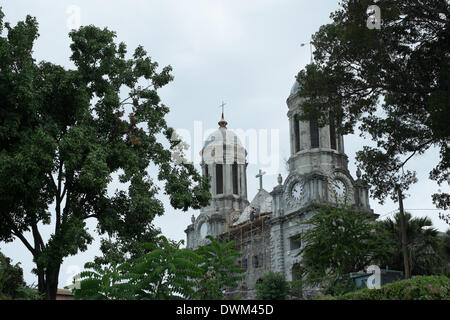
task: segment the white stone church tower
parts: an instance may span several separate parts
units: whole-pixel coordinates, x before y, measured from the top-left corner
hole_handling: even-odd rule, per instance
[[[209,136],[201,152],[203,175],[211,175],[211,189],[212,199],[210,205],[201,209],[200,214],[185,231],[187,235],[187,247],[194,249],[200,245],[207,244],[205,236],[209,234],[219,239],[233,240],[242,257],[239,262],[246,271],[244,279],[240,287],[241,295],[246,292],[251,296],[255,283],[270,270],[283,273],[288,281],[297,279],[296,270],[301,257],[295,257],[302,245],[301,236],[305,226],[298,224],[314,215],[314,203],[348,204],[359,211],[373,213],[369,206],[368,189],[359,178],[354,180],[347,168],[348,160],[344,150],[344,141],[342,136],[336,133],[334,123],[319,128],[316,121],[298,121],[295,116],[301,112],[299,105],[298,83],[296,81],[287,99],[290,143],[289,173],[283,183],[281,174],[278,178],[278,185],[270,192],[263,189],[262,184],[253,200],[249,203],[247,199],[246,152],[236,135],[226,127],[227,123],[222,116],[218,130]]]

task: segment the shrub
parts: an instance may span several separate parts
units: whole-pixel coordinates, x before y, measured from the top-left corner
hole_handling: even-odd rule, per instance
[[[388,284],[378,289],[370,289],[366,288],[358,291],[345,294],[334,298],[337,300],[450,300],[450,278],[443,276],[416,276],[408,280],[403,280]],[[323,297],[319,297],[321,300]]]
[[[289,282],[289,294],[291,297],[291,299],[303,299],[303,284],[301,280],[297,280]]]
[[[284,300],[289,292],[289,286],[283,274],[270,271],[270,272],[263,276],[262,281],[255,286],[257,299],[266,300]]]

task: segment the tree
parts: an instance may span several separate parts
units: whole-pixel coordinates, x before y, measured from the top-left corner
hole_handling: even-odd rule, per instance
[[[98,222],[98,234],[110,234],[122,239],[132,238],[147,231],[153,218],[164,213],[163,203],[155,197],[159,190],[146,170],[152,163],[158,170],[157,179],[164,184],[164,193],[169,196],[171,205],[176,209],[198,208],[207,204],[210,197],[207,178],[203,178],[191,164],[173,162],[170,151],[181,141],[171,138],[174,131],[164,121],[169,108],[161,103],[157,90],[172,80],[170,65],[157,72],[158,66],[141,46],[137,47],[129,59],[125,43],[115,44],[115,33],[109,30],[88,26],[70,32],[73,68],[69,70],[48,62],[36,63],[32,56],[33,43],[38,38],[38,25],[36,19],[29,16],[14,27],[3,21],[4,15],[0,10],[0,33],[5,29],[7,36],[0,36],[0,95],[3,99],[0,114],[0,241],[11,241],[17,237],[32,254],[38,279],[39,292],[44,293],[48,299],[55,299],[61,263],[65,257],[87,249],[93,238],[86,228],[86,220],[92,218]],[[119,181],[127,190],[108,194],[107,188],[114,174],[119,174]],[[52,224],[55,229],[46,243],[39,230],[40,224]],[[25,236],[25,232],[31,232],[34,241],[29,242]],[[120,92],[127,92],[128,98],[120,99]]]
[[[156,243],[158,238],[161,234],[160,230],[150,225],[142,234],[137,234],[131,237],[125,237],[113,236],[106,239],[105,238],[101,239],[100,251],[101,251],[103,255],[94,257],[94,263],[101,265],[110,265],[114,264],[116,265],[133,260],[143,255],[149,251],[142,245],[146,243]]]
[[[215,300],[222,299],[225,289],[233,289],[237,286],[237,282],[242,279],[242,275],[243,271],[237,263],[237,260],[240,256],[240,252],[233,249],[234,241],[228,242],[220,242],[214,239],[212,236],[208,235],[207,238],[212,244],[205,246],[200,246],[195,252],[202,258],[202,262],[200,266],[202,271],[202,276],[198,281],[197,285],[198,289],[198,299]]]
[[[412,218],[411,213],[405,213],[405,217],[407,236],[408,241],[407,246],[409,257],[410,271],[411,275],[430,275],[445,274],[448,262],[448,258],[444,252],[445,248],[443,243],[445,240],[440,237],[438,231],[432,227],[432,222],[428,217],[416,218]],[[389,218],[380,222],[383,229],[387,231],[393,245],[394,252],[382,261],[382,265],[389,266],[390,269],[403,270],[403,265],[402,244],[400,228],[400,215],[396,214],[393,219]]]
[[[38,294],[33,288],[26,285],[23,278],[23,270],[20,266],[20,262],[14,265],[11,264],[11,259],[7,257],[0,252],[0,300],[6,299],[17,300],[37,300],[42,298]]]
[[[23,271],[19,264],[13,265],[11,263],[11,259],[5,256],[0,252],[0,295],[4,297],[9,297],[12,299],[14,299],[18,293],[19,287],[24,285],[23,276]]]
[[[189,299],[223,299],[223,290],[234,287],[240,278],[242,271],[236,263],[239,253],[231,249],[233,242],[221,243],[210,236],[211,246],[201,246],[195,251],[185,248],[180,248],[182,241],[176,243],[168,240],[163,235],[157,238],[157,244],[149,243],[142,245],[142,251],[146,251],[144,255],[132,257],[125,262],[116,264],[114,256],[112,262],[104,267],[96,263],[86,263],[85,268],[91,269],[80,273],[81,278],[80,287],[74,289],[75,299],[95,300],[118,299],[122,300]]]
[[[195,280],[201,276],[201,268],[199,267],[200,257],[188,249],[179,249],[182,242],[174,243],[161,236],[158,240],[158,245],[151,243],[144,244],[143,249],[148,250],[148,253],[118,265],[110,265],[103,268],[95,263],[88,263],[84,266],[91,269],[80,274],[81,278],[80,288],[74,290],[75,298],[89,300],[108,300],[112,299],[125,300],[156,300],[187,299],[192,298],[196,295]]]
[[[305,245],[300,250],[298,254],[301,258],[301,264],[299,268],[299,275],[306,286],[314,287],[321,286],[327,293],[336,294],[349,289],[349,273],[363,270],[371,264],[376,263],[384,257],[390,254],[389,238],[378,226],[374,218],[363,212],[356,212],[348,208],[338,208],[326,205],[320,205],[311,218],[300,224],[307,226],[302,235],[302,241]]]
[[[284,300],[289,292],[289,285],[285,278],[284,274],[274,272],[270,270],[267,274],[262,277],[261,281],[255,285],[257,299],[264,300]]]
[[[300,85],[299,94],[304,100],[299,104],[303,112],[301,119],[318,119],[321,126],[333,119],[337,129],[342,134],[353,133],[357,126],[363,136],[368,136],[377,143],[377,147],[365,147],[357,153],[358,167],[364,171],[364,179],[371,185],[372,195],[382,203],[387,196],[397,201],[395,189],[397,185],[404,190],[417,181],[414,172],[403,169],[412,156],[423,154],[432,147],[440,148],[440,162],[430,172],[429,177],[440,185],[450,182],[450,124],[448,115],[450,96],[450,38],[450,6],[447,0],[380,0],[375,3],[381,10],[381,29],[367,28],[368,9],[374,2],[370,0],[345,0],[341,2],[341,8],[331,15],[333,22],[323,26],[312,37],[315,61],[297,74],[297,79]],[[438,208],[445,210],[450,207],[450,193],[440,192],[432,195],[432,200]],[[449,223],[449,215],[439,215]]]
[[[444,261],[446,265],[445,268],[445,275],[449,277],[450,277],[450,228],[443,236],[442,234],[441,242],[442,254],[445,258]]]

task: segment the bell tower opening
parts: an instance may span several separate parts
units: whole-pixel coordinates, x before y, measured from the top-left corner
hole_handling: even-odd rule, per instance
[[[290,137],[291,155],[288,162],[290,172],[296,172],[302,174],[306,174],[315,171],[329,172],[338,169],[348,171],[347,165],[348,159],[344,152],[343,139],[336,131],[336,124],[334,119],[330,115],[328,123],[320,128],[318,119],[302,120],[297,119],[303,112],[299,106],[304,98],[300,97],[301,86],[296,81],[286,102],[289,108],[287,115],[289,119],[290,129]]]
[[[311,145],[311,149],[314,148],[320,148],[319,129],[317,120],[310,120],[310,131]]]
[[[216,194],[223,194],[223,165],[221,164],[216,164]]]
[[[299,152],[301,150],[300,137],[300,122],[296,119],[294,117],[294,137],[295,153]]]

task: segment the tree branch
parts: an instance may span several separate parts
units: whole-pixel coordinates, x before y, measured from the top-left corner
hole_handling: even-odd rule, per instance
[[[36,251],[21,233],[14,227],[13,228],[13,234],[18,237],[27,248],[32,254],[34,256],[36,255]]]
[[[35,224],[32,224],[32,231],[35,242],[35,249],[38,253],[39,252],[45,247],[43,240],[37,227],[37,223],[33,223]]]
[[[397,167],[395,171],[397,171],[407,163],[421,148],[434,141],[434,139],[429,139],[429,140],[423,143],[418,146],[417,147],[409,157],[398,166]]]
[[[62,192],[61,191],[62,173],[62,169],[63,163],[61,159],[60,160],[58,172],[58,183],[56,195],[56,209],[55,207],[56,214],[55,233],[55,235],[59,231],[61,223],[61,202],[62,198],[61,196]]]

